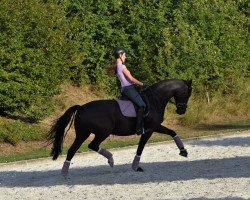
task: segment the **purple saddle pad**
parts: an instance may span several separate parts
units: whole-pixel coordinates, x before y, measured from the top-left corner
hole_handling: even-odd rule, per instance
[[[127,100],[122,100],[118,98],[113,99],[117,102],[123,115],[127,117],[136,117],[136,113],[134,105],[131,101]]]

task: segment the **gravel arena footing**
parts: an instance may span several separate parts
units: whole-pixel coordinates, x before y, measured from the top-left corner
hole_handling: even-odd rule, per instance
[[[60,171],[65,158],[63,155],[57,160],[53,162],[50,158],[4,164],[0,164],[0,200],[48,200],[52,199],[69,200],[81,200],[85,199],[96,200],[111,200],[119,199],[123,200],[186,199],[230,199],[228,200],[250,199],[250,131],[242,131],[229,135],[189,140],[183,141],[189,154],[187,158],[179,156],[179,151],[173,142],[165,142],[154,144],[147,144],[142,155],[140,167],[144,168],[144,172],[133,172],[131,166],[137,146],[126,148],[109,150],[113,153],[115,164],[113,168],[109,166],[105,158],[94,152],[78,154],[73,158],[69,171],[69,176],[65,178],[60,175]]]

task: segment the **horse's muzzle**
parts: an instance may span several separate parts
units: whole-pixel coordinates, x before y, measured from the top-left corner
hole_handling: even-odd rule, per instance
[[[187,106],[187,104],[183,103],[178,103],[176,106],[177,110],[176,108],[176,113],[180,115],[185,114]]]

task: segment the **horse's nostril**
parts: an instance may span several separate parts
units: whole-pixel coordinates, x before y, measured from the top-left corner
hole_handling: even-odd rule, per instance
[[[182,108],[181,110],[181,108],[177,108],[176,113],[180,115],[185,114],[186,110],[187,109]]]

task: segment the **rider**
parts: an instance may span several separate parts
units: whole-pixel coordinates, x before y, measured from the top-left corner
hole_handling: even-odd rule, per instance
[[[121,85],[121,93],[127,97],[139,107],[137,113],[136,134],[142,134],[144,133],[143,122],[143,118],[144,112],[146,105],[145,103],[138,92],[135,88],[134,84],[136,84],[143,87],[145,85],[144,84],[132,76],[130,72],[125,65],[126,54],[126,50],[124,48],[120,47],[116,47],[114,50],[113,54],[116,60],[114,65],[114,69],[117,76],[120,81]]]

